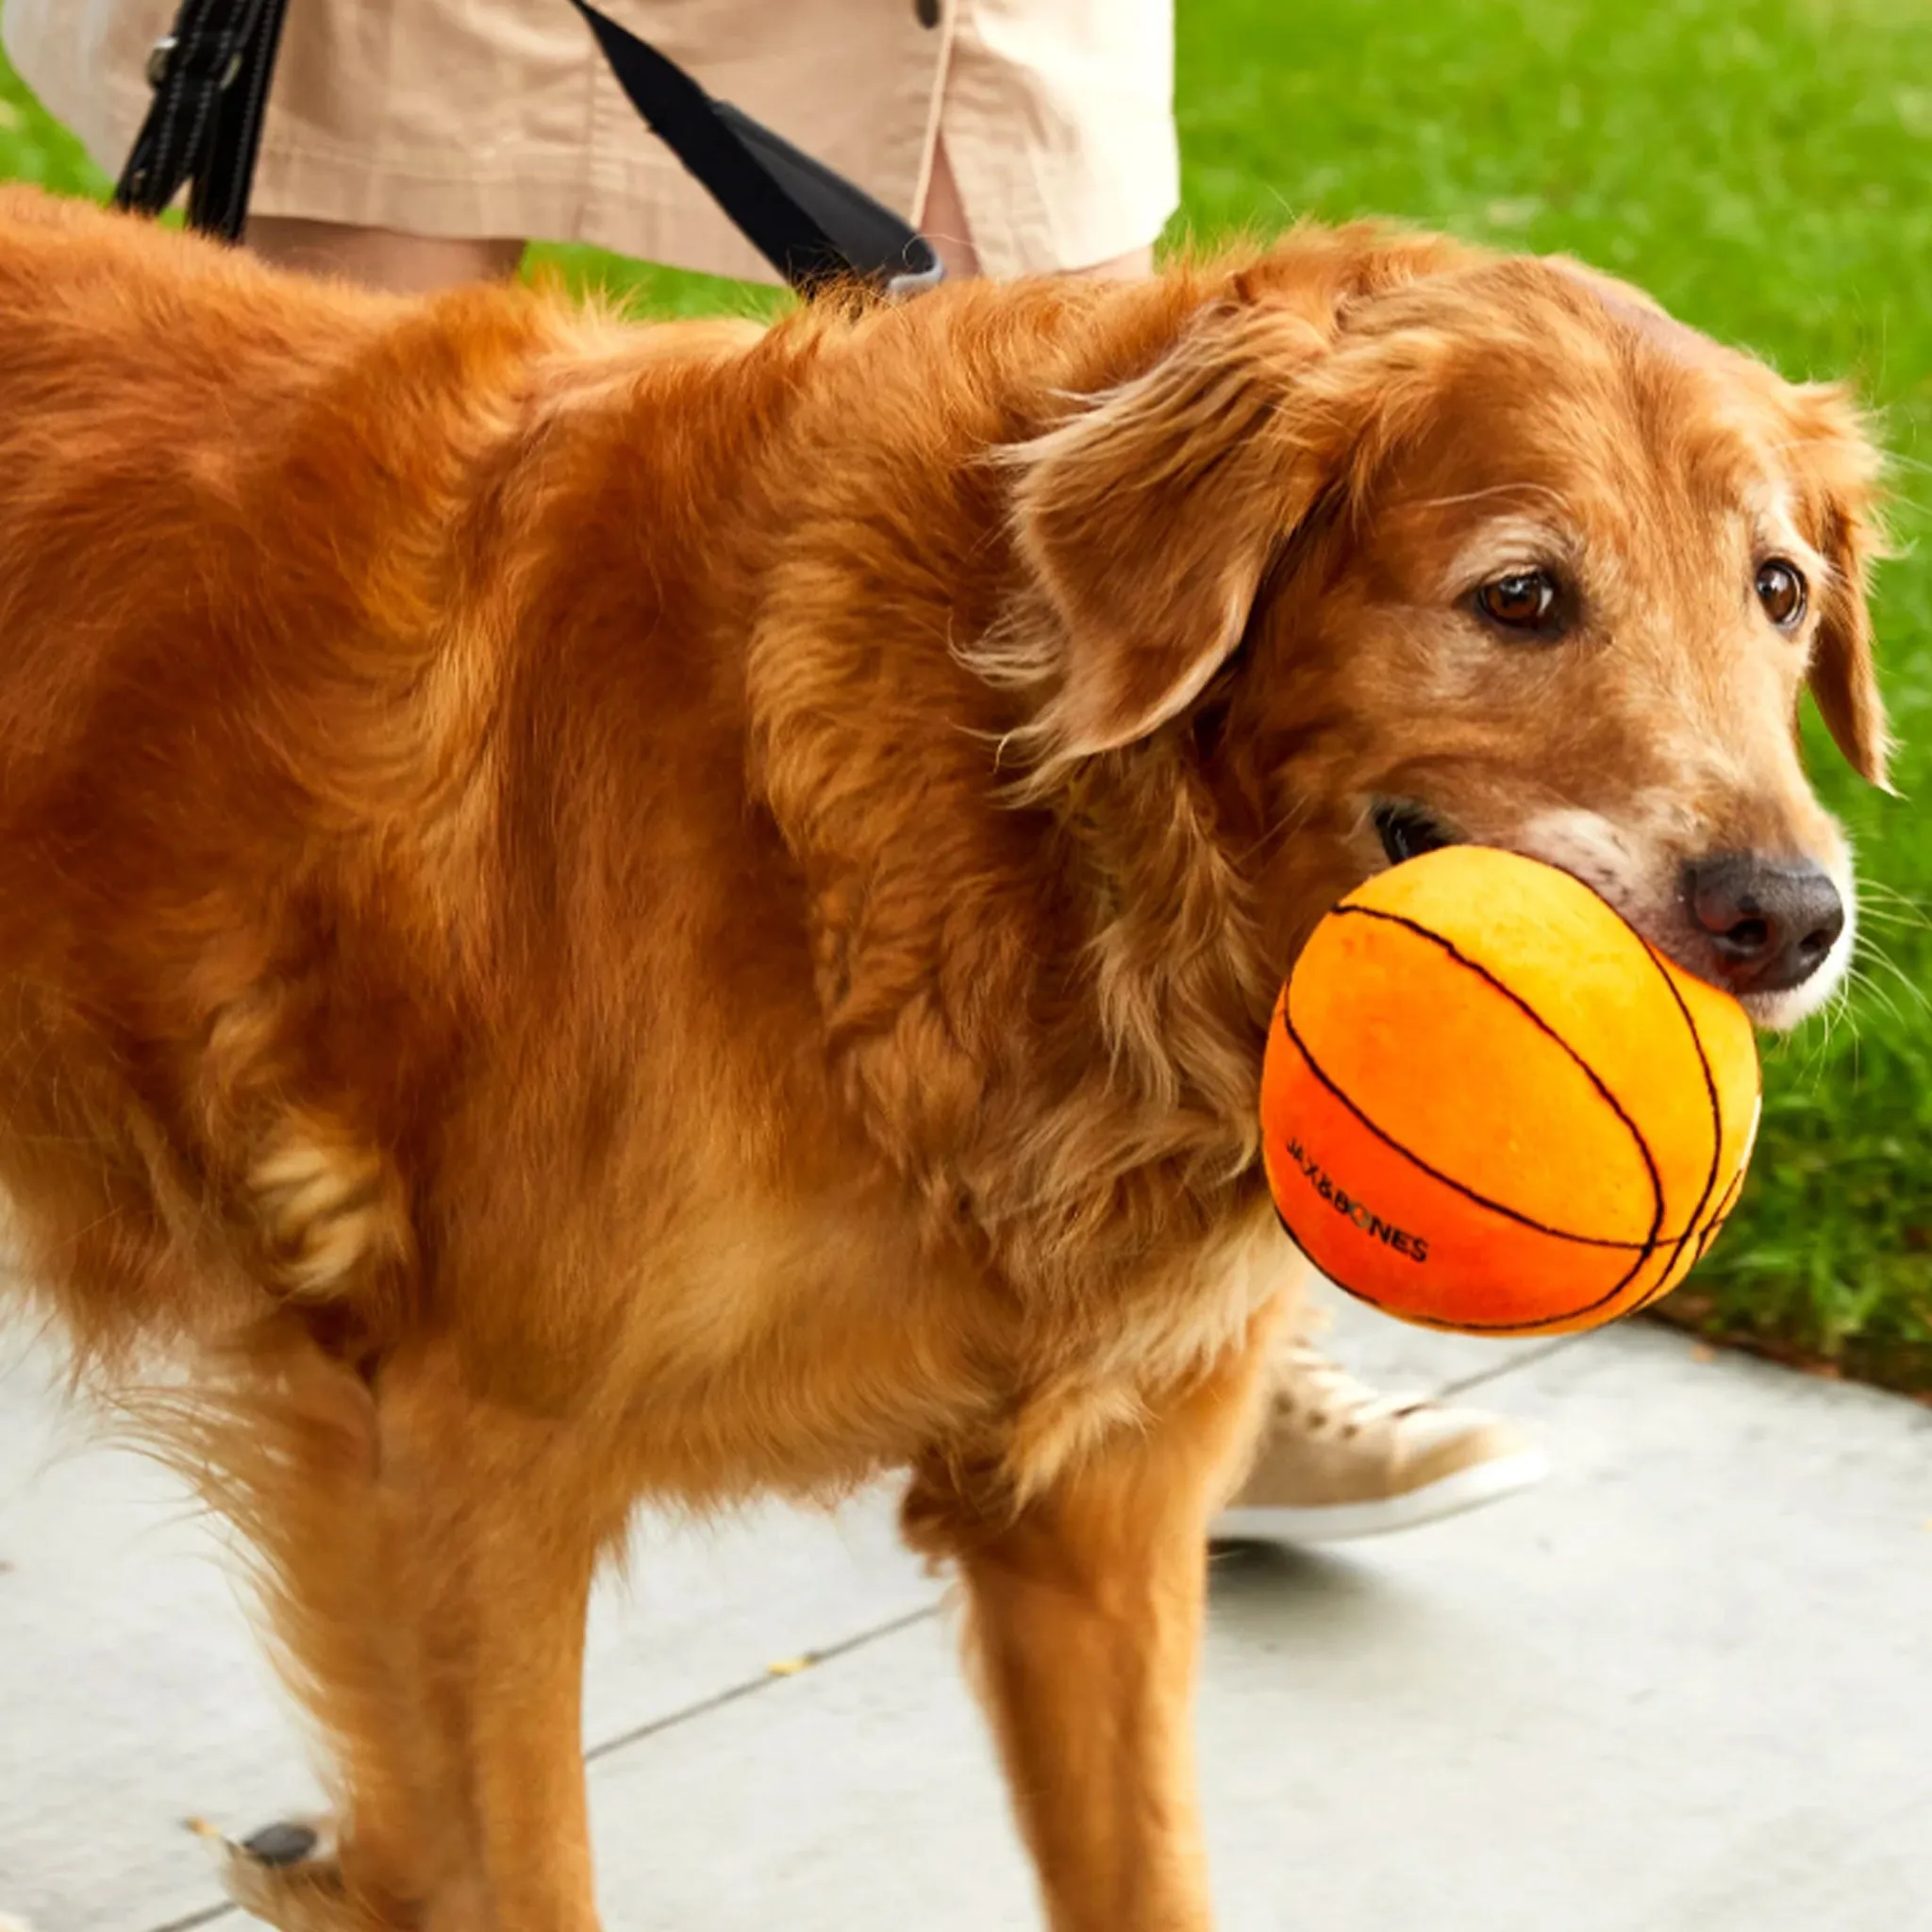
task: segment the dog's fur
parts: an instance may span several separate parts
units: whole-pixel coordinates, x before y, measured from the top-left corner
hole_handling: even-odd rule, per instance
[[[1844,753],[1875,781],[1886,753],[1863,606],[1874,458],[1843,397],[1790,386],[1583,271],[1369,230],[1296,232],[1269,252],[1136,285],[958,286],[899,308],[835,299],[779,323],[627,326],[514,290],[400,302],[300,281],[131,221],[11,192],[0,203],[0,1161],[37,1292],[109,1390],[177,1366],[147,1421],[261,1550],[280,1647],[335,1751],[339,1853],[232,1882],[282,1927],[586,1932],[594,1923],[578,1753],[578,1651],[589,1580],[640,1496],[705,1507],[765,1490],[817,1496],[905,1467],[913,1541],[964,1571],[983,1681],[1059,1932],[1178,1932],[1208,1923],[1187,1739],[1206,1520],[1250,1432],[1263,1338],[1292,1273],[1257,1163],[1256,1086],[1271,995],[1322,909],[1382,862],[1371,805],[1412,799],[1461,833],[1579,868],[1662,945],[1708,971],[1677,880],[1700,852],[1810,854],[1850,887],[1845,847],[1801,776],[1793,719],[1806,676]],[[1468,607],[1474,585],[1545,561],[1580,587],[1576,634],[1550,644],[1499,638]],[[1804,565],[1813,613],[1788,638],[1752,596],[1754,559],[1772,550]],[[1835,981],[1832,965],[1760,1015],[1784,1021]]]

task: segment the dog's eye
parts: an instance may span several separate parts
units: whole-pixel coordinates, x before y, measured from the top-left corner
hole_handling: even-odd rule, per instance
[[[1794,565],[1784,559],[1773,558],[1758,565],[1755,582],[1756,592],[1767,614],[1779,629],[1789,631],[1796,627],[1806,613],[1807,599],[1807,582]]]
[[[1540,568],[1507,573],[1481,585],[1475,594],[1476,606],[1483,615],[1499,626],[1519,630],[1542,630],[1550,625],[1558,602],[1558,588],[1553,575]]]

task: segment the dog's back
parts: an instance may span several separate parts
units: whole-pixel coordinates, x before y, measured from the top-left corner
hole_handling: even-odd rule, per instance
[[[755,1341],[716,1318],[750,1262],[732,1257],[764,1202],[772,1249],[819,1248],[821,1223],[789,1219],[808,1174],[866,1164],[833,1134],[780,1144],[778,1082],[803,1081],[808,1116],[825,1119],[824,1072],[798,1050],[818,1019],[799,878],[768,824],[746,808],[748,574],[731,567],[752,526],[737,481],[788,405],[784,370],[728,376],[761,332],[736,323],[622,331],[522,291],[475,289],[408,303],[269,274],[244,258],[122,218],[12,193],[0,200],[0,1181],[20,1204],[32,1283],[88,1353],[228,1334],[292,1312],[336,1358],[358,1359],[458,1319],[524,1383],[583,1382],[592,1333],[641,1319],[635,1297],[688,1298],[707,1375]],[[813,1295],[813,1273],[774,1262],[756,1326]],[[568,1283],[573,1312],[546,1341],[533,1281]],[[864,1271],[884,1285],[912,1265],[897,1249]]]
[[[246,1006],[274,955],[301,950],[293,905],[313,882],[317,832],[394,801],[349,799],[347,762],[365,756],[356,711],[393,718],[412,667],[401,654],[389,675],[371,658],[368,625],[344,605],[350,579],[320,560],[367,539],[374,508],[347,476],[302,478],[305,417],[368,349],[389,305],[273,279],[244,258],[75,205],[12,191],[0,197],[0,958],[8,1051],[0,1058],[0,1136],[7,1184],[23,1209],[35,1285],[55,1296],[82,1343],[114,1348],[142,1333],[195,1326],[236,1284],[219,1238],[236,1154],[219,1147],[242,1099],[234,1079],[276,1024]],[[281,1052],[241,1082],[290,1077]],[[361,453],[374,475],[388,453]]]
[[[87,1350],[229,1326],[263,1307],[263,1284],[328,1303],[337,1324],[380,1324],[411,1282],[416,1236],[399,1174],[429,1160],[461,1028],[475,1028],[504,969],[506,760],[489,738],[518,675],[521,532],[552,519],[534,424],[554,387],[596,380],[577,320],[520,291],[475,290],[413,304],[270,275],[244,257],[87,208],[11,190],[0,198],[0,1177],[21,1206],[32,1279]],[[557,742],[547,749],[571,778],[583,763]]]

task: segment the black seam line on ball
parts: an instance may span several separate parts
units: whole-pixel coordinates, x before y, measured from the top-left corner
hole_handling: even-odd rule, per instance
[[[1511,1323],[1453,1321],[1404,1308],[1399,1319],[1439,1332],[1507,1337],[1548,1334],[1553,1324],[1568,1322],[1603,1304],[1591,1303],[1579,1309]],[[1387,1316],[1392,1313],[1390,1305],[1336,1275],[1327,1274],[1290,1224],[1277,1200],[1272,1201],[1276,1221],[1299,1257],[1326,1280],[1355,1300]],[[1641,1257],[1610,1293],[1620,1293],[1650,1257]]]
[[[1744,1170],[1740,1168],[1716,1210],[1709,1217],[1699,1234],[1692,1267],[1702,1262],[1733,1210],[1741,1192],[1745,1175]],[[1661,1297],[1655,1294],[1649,1300],[1654,1301]]]
[[[1357,1104],[1324,1070],[1295,1028],[1291,1016],[1283,1012],[1282,1026],[1318,1080],[1368,1131],[1427,1175],[1470,1201],[1534,1231],[1578,1245],[1618,1252],[1633,1252],[1647,1255],[1677,1239],[1655,1233],[1641,1241],[1593,1236],[1548,1224],[1522,1211],[1489,1197],[1433,1166],[1370,1118]]]
[[[1373,908],[1344,904],[1335,908],[1335,916],[1363,917],[1391,924],[1430,942],[1513,1005],[1573,1060],[1630,1137],[1642,1160],[1653,1195],[1654,1212],[1648,1234],[1641,1242],[1598,1238],[1547,1225],[1480,1194],[1476,1191],[1427,1166],[1417,1155],[1385,1133],[1326,1078],[1297,1034],[1294,1039],[1320,1079],[1374,1131],[1428,1173],[1469,1198],[1527,1226],[1583,1244],[1624,1250],[1641,1248],[1646,1256],[1667,1238],[1660,1235],[1665,1203],[1661,1176],[1653,1153],[1640,1128],[1589,1062],[1529,1003],[1442,936],[1410,919]]]
[[[1440,1174],[1375,1124],[1324,1073],[1296,1031],[1284,1003],[1282,1021],[1285,1031],[1313,1074],[1375,1137],[1424,1173],[1474,1203],[1548,1236],[1577,1245],[1625,1253],[1639,1244],[1574,1234],[1548,1226],[1477,1193],[1449,1176]],[[1551,1324],[1575,1321],[1609,1305],[1624,1293],[1659,1249],[1653,1222],[1653,1237],[1640,1247],[1629,1269],[1606,1291],[1589,1302],[1540,1318],[1532,1324],[1459,1322],[1452,1325],[1459,1332],[1504,1334],[1522,1331],[1525,1325],[1541,1330]]]
[[[1707,1179],[1658,1286],[1638,1303],[1638,1311],[1656,1304],[1676,1284],[1672,1280],[1688,1244],[1703,1236],[1703,1241],[1690,1260],[1693,1267],[1708,1247],[1711,1232],[1704,1218],[1718,1184],[1723,1154],[1723,1115],[1713,1073],[1697,1027],[1681,992],[1661,958],[1646,941],[1644,948],[1682,1016],[1704,1079],[1711,1124],[1712,1149]]]

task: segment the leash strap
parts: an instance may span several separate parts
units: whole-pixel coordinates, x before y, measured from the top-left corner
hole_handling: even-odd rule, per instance
[[[156,216],[170,205],[185,181],[190,184],[188,221],[193,227],[236,242],[244,224],[265,107],[288,0],[184,0],[172,31],[154,45],[146,71],[154,96],[112,198],[122,208]]]
[[[941,268],[929,243],[907,223],[838,174],[727,103],[716,100],[673,61],[584,0],[572,0],[595,36],[617,80],[638,112],[771,265],[795,288],[824,279],[852,276],[881,284],[895,294],[912,293],[940,280]]]
[[[915,229],[850,182],[737,108],[713,98],[679,66],[584,0],[573,0],[633,107],[770,264],[797,289],[831,278],[858,278],[902,296],[931,286],[942,275],[937,254]],[[172,31],[156,45],[147,67],[154,98],[113,196],[117,207],[158,215],[190,182],[189,224],[235,242],[242,233],[287,0],[184,0]]]

